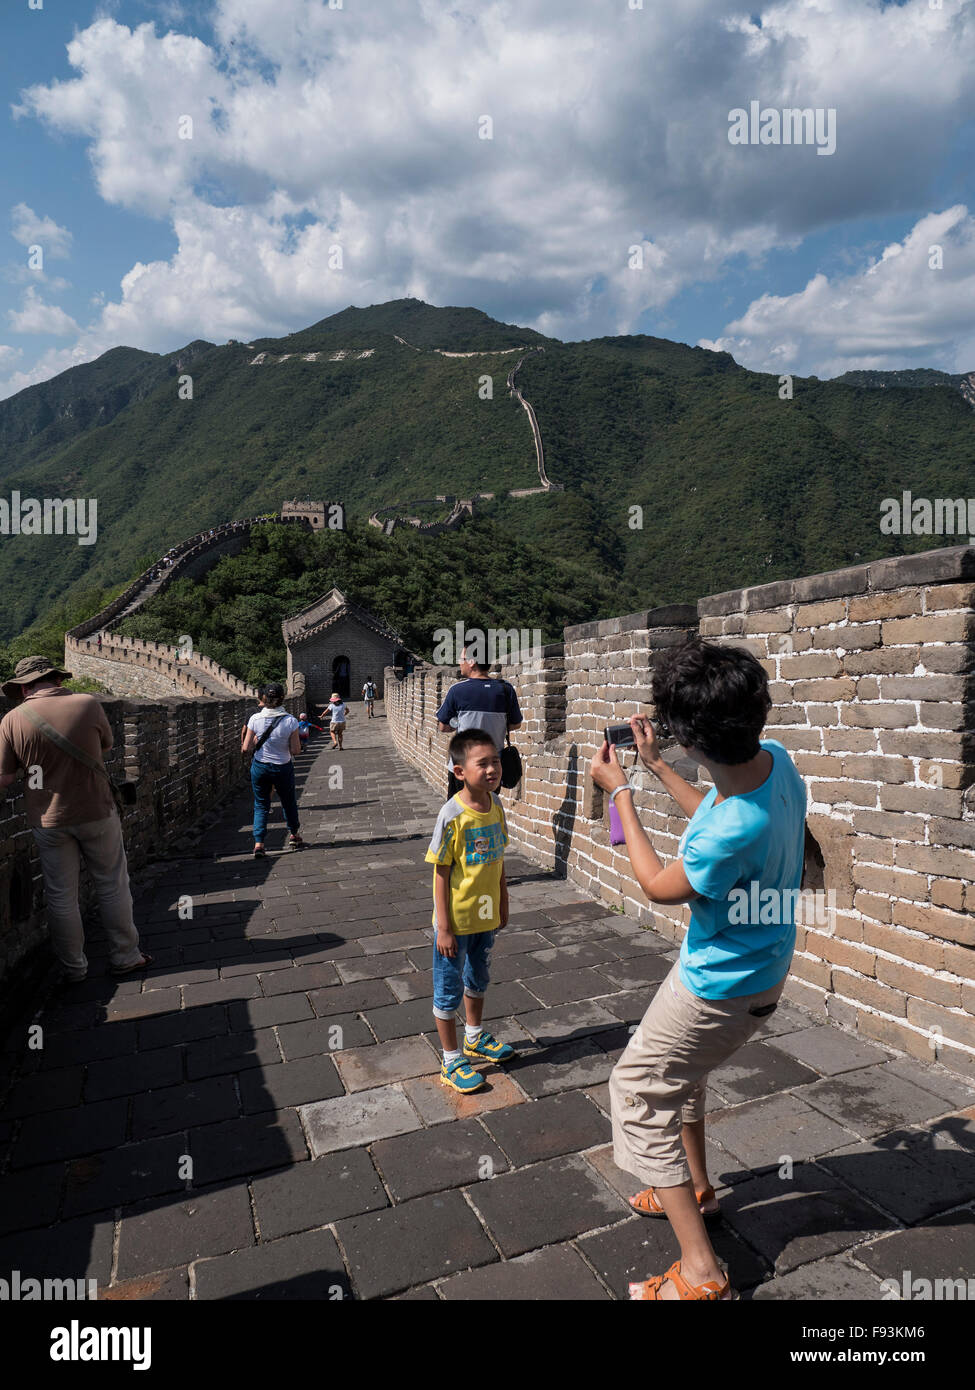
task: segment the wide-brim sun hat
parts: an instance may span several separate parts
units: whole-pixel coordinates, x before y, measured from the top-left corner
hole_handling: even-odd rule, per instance
[[[341,703],[341,696],[337,693],[333,693],[330,697],[330,703]]]
[[[72,673],[53,664],[48,658],[41,656],[29,656],[20,660],[15,667],[12,677],[0,687],[8,700],[17,701],[22,694],[22,687],[52,674],[67,679],[72,678]]]

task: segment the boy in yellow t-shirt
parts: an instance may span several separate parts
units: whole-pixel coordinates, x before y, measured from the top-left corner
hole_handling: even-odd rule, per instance
[[[481,1027],[484,998],[490,978],[489,961],[496,931],[504,927],[508,919],[508,897],[502,856],[508,839],[503,806],[496,793],[501,781],[500,755],[491,737],[475,728],[455,735],[448,750],[454,776],[463,785],[441,810],[425,859],[435,865],[433,886],[435,942],[433,954],[434,1014],[443,1051],[441,1082],[465,1094],[485,1085],[480,1073],[464,1061],[464,1057],[506,1062],[516,1054],[510,1045],[499,1042]],[[455,1017],[463,996],[467,1021],[463,1052],[458,1049]]]

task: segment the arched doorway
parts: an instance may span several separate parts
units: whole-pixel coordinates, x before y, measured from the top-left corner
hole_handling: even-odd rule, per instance
[[[340,695],[343,700],[348,699],[350,692],[350,678],[351,674],[350,659],[344,655],[338,655],[332,660],[332,690]]]

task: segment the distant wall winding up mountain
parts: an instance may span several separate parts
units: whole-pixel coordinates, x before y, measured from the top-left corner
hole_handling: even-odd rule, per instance
[[[0,496],[97,498],[98,543],[79,547],[74,536],[0,536],[1,637],[18,632],[64,594],[90,584],[117,584],[187,535],[234,518],[276,510],[285,495],[339,497],[357,521],[401,498],[490,495],[462,525],[478,527],[483,517],[555,555],[570,555],[668,600],[944,543],[944,538],[880,536],[879,501],[905,487],[918,496],[960,495],[968,486],[974,420],[959,382],[796,380],[793,400],[780,400],[777,377],[743,370],[730,356],[642,335],[566,344],[465,307],[437,308],[411,299],[365,308],[350,307],[288,337],[217,346],[198,340],[169,355],[120,348],[0,403]],[[539,487],[539,459],[518,397],[501,388],[516,348],[522,358],[517,380],[544,440],[543,475],[565,490],[510,497]],[[477,391],[483,374],[495,376],[490,398]]]

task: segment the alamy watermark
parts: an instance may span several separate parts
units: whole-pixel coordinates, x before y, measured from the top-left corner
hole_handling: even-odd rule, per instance
[[[444,628],[436,629],[433,634],[434,647],[433,660],[434,665],[456,665],[465,648],[467,659],[480,666],[488,666],[498,663],[507,664],[538,663],[542,657],[542,629],[466,629],[464,623],[458,619],[453,630]]]
[[[735,108],[728,112],[729,129],[728,136],[729,143],[740,145],[815,145],[817,155],[832,155],[836,149],[836,108],[762,108],[759,100],[752,100],[747,108]]]
[[[880,533],[887,535],[965,535],[969,544],[975,544],[975,498],[915,498],[910,491],[904,491],[900,498],[884,498],[880,504]]]
[[[747,887],[734,888],[728,895],[729,906],[728,917],[729,924],[768,925],[795,924],[808,926],[815,925],[826,926],[835,922],[836,906],[836,894],[834,889],[825,890],[761,888],[758,881],[752,880]]]
[[[92,545],[97,538],[97,499],[22,498],[19,491],[13,490],[9,500],[0,496],[0,535],[26,535],[77,535],[79,545]]]
[[[900,1283],[894,1277],[882,1280],[883,1300],[924,1301],[962,1301],[975,1300],[975,1278],[937,1278],[933,1280],[913,1277],[911,1270],[903,1270]]]
[[[98,1300],[97,1279],[71,1278],[46,1278],[24,1277],[18,1269],[10,1271],[9,1279],[0,1277],[0,1301],[27,1301]]]

